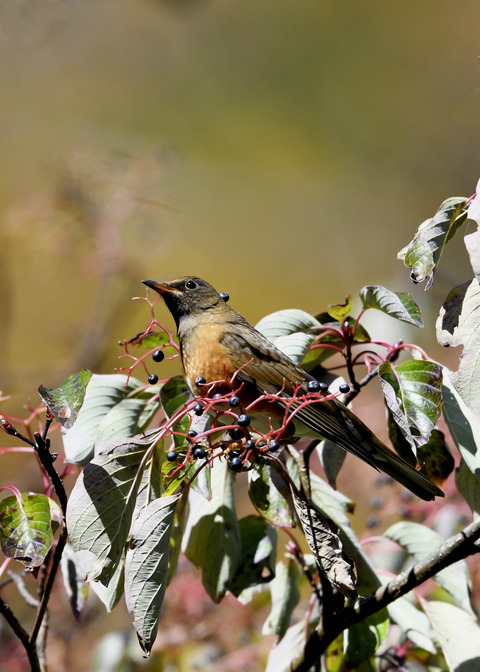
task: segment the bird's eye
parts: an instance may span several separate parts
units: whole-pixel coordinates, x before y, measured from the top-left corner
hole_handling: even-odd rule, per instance
[[[193,280],[188,280],[185,284],[186,289],[192,290],[197,288],[198,286],[198,284]]]

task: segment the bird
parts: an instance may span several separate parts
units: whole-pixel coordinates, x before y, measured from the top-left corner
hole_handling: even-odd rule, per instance
[[[436,484],[381,442],[365,424],[345,405],[336,398],[329,397],[307,405],[301,403],[301,395],[308,394],[308,384],[316,380],[288,357],[227,303],[224,296],[219,293],[207,281],[195,276],[186,276],[165,282],[142,280],[144,284],[161,296],[175,321],[180,347],[180,354],[186,383],[194,396],[198,396],[201,391],[196,383],[202,380],[204,391],[216,380],[215,392],[224,393],[236,389],[244,407],[265,395],[279,395],[285,400],[294,397],[292,407],[296,412],[293,420],[285,429],[283,440],[292,443],[303,437],[315,439],[328,439],[340,448],[360,458],[376,469],[385,473],[424,500],[432,500],[437,496],[444,496],[443,492]],[[280,427],[285,418],[285,403],[273,400],[271,396],[254,404],[248,411],[253,427],[266,434],[272,427]]]

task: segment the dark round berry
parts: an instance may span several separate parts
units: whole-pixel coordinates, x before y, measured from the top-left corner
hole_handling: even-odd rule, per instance
[[[244,434],[242,430],[238,429],[232,429],[228,431],[230,435],[233,440],[239,440],[243,438],[244,436]]]
[[[200,416],[202,415],[204,411],[204,407],[199,403],[196,403],[193,409],[195,415]]]
[[[195,385],[198,386],[204,385],[206,383],[206,379],[202,376],[198,376],[195,380]]]
[[[216,393],[213,397],[213,399],[219,399],[223,397],[223,396],[225,396],[220,393]]]
[[[148,379],[149,384],[153,385],[157,383],[158,381],[158,375],[154,374],[151,374]]]
[[[229,461],[230,466],[233,471],[240,471],[242,468],[243,462],[242,464],[242,459],[239,457],[234,457]]]
[[[229,298],[229,294],[226,292],[220,292],[220,297],[225,301],[223,302],[228,302],[230,297]]]
[[[206,452],[204,448],[200,446],[199,446],[195,448],[193,452],[193,457],[197,459],[202,459],[206,457]]]
[[[322,393],[324,393],[328,391],[328,384],[327,384],[323,382],[319,382],[319,388]]]
[[[177,455],[175,451],[174,450],[167,452],[166,459],[171,462],[172,462],[176,461],[177,457]]]
[[[197,436],[198,434],[199,433],[192,429],[191,428],[188,432],[188,435],[193,438]]]
[[[345,394],[349,392],[350,391],[350,387],[348,384],[344,383],[339,386],[339,391],[343,394]]]
[[[372,528],[377,526],[379,522],[378,518],[376,516],[372,515],[370,516],[369,516],[366,523],[368,528]]]
[[[382,505],[382,497],[378,495],[373,495],[370,500],[370,506],[375,509],[380,509]]]
[[[232,396],[229,400],[229,404],[231,408],[237,407],[240,403],[241,401],[239,397],[237,396]]]
[[[270,452],[274,452],[278,450],[280,448],[280,444],[278,441],[274,440],[268,444],[268,448]]]
[[[248,450],[254,449],[256,445],[254,440],[250,439],[246,441],[245,446],[247,449]]]
[[[242,414],[238,417],[237,424],[241,427],[247,427],[251,424],[251,419],[249,415],[247,414]]]
[[[155,362],[159,363],[159,362],[163,361],[163,360],[165,356],[162,349],[158,349],[152,354],[152,358]]]
[[[310,380],[307,385],[307,388],[308,392],[315,393],[319,391],[320,391],[320,385],[318,381],[314,380]]]

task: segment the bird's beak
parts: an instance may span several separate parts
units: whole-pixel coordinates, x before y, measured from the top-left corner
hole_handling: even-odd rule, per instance
[[[152,289],[162,296],[167,293],[171,293],[176,290],[167,283],[163,283],[150,280],[142,280],[143,284]]]

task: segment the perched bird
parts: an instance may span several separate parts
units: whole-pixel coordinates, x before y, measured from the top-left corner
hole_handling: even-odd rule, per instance
[[[203,378],[207,384],[216,381],[228,381],[236,374],[232,385],[219,385],[214,391],[223,393],[240,388],[238,395],[244,408],[264,394],[279,394],[283,397],[296,396],[308,393],[307,385],[316,380],[295,363],[226,303],[223,297],[207,282],[197,277],[189,276],[167,282],[141,281],[162,296],[176,323],[185,378],[192,393],[196,396],[202,392],[195,382]],[[336,399],[327,399],[303,406],[300,399],[295,399],[294,408],[300,407],[293,420],[287,427],[282,438],[291,442],[301,437],[324,438],[362,459],[375,468],[384,472],[423,499],[429,500],[445,495],[440,488],[382,443],[350,409]],[[263,400],[248,410],[254,428],[267,433],[271,426],[280,427],[285,419],[285,404]]]

